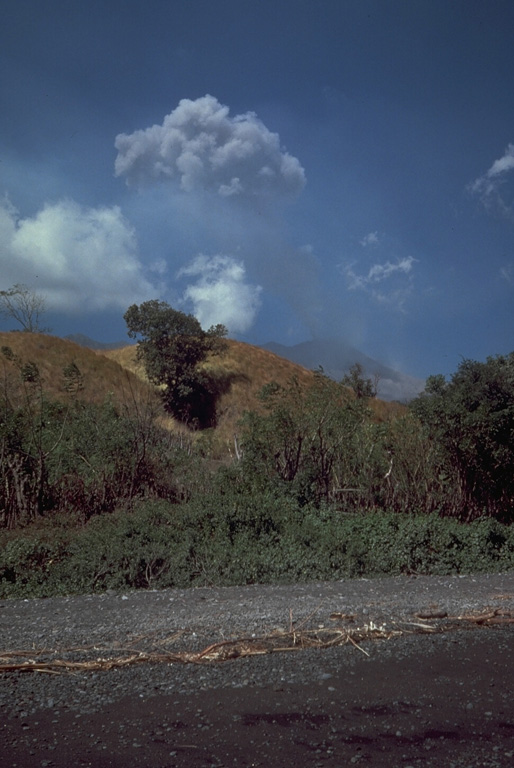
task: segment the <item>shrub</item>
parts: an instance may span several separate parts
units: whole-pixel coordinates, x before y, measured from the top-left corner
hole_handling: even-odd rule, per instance
[[[299,506],[290,498],[284,499],[269,492],[252,496],[231,493],[213,494],[188,504],[173,505],[163,501],[139,501],[131,511],[121,509],[111,515],[93,518],[86,526],[73,532],[62,533],[50,541],[48,530],[44,536],[27,530],[6,539],[0,560],[0,597],[42,596],[46,595],[146,588],[239,585],[254,583],[286,583],[408,573],[445,574],[508,570],[514,566],[514,528],[490,519],[479,520],[470,525],[435,515],[400,515],[388,512],[344,514],[331,507]]]
[[[63,564],[67,556],[65,543],[61,540],[47,541],[36,534],[29,536],[19,536],[8,541],[2,548],[0,560],[0,597],[41,597],[52,595],[66,594],[69,590],[66,577],[66,567],[63,574]]]

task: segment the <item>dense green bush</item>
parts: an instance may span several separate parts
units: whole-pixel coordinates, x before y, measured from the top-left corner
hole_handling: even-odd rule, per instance
[[[189,504],[174,505],[164,502],[140,502],[133,511],[120,510],[112,515],[95,517],[84,528],[50,537],[49,533],[11,532],[3,544],[0,559],[0,597],[42,596],[59,594],[132,589],[263,583],[286,583],[408,573],[445,574],[508,570],[514,567],[514,529],[487,518],[467,525],[435,514],[404,516],[393,513],[344,514],[330,507],[298,506],[291,500],[268,494],[250,497],[235,494],[211,495]]]
[[[20,533],[17,537],[9,540],[2,545],[0,557],[0,597],[34,597],[74,593],[74,585],[70,579],[72,566],[66,542],[58,539],[50,541],[34,533],[27,535]]]
[[[153,414],[145,414],[143,407],[135,414],[125,413],[109,400],[99,405],[76,400],[65,403],[49,401],[42,391],[36,403],[32,399],[15,407],[6,397],[0,400],[0,526],[13,528],[52,514],[69,513],[71,523],[79,519],[84,522],[94,515],[113,511],[120,503],[139,497],[155,496],[171,500],[180,495],[174,480],[174,466],[180,464],[180,450],[175,447],[170,433],[156,425]]]
[[[423,425],[430,440],[436,443],[444,460],[447,473],[454,481],[453,493],[445,498],[445,512],[469,521],[487,514],[504,522],[514,522],[514,353],[504,356],[488,357],[485,363],[464,359],[448,382],[443,375],[429,377],[424,394],[410,405]]]

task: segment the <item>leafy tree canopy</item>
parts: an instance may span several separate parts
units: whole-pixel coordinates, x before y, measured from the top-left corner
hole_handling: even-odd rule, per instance
[[[363,366],[358,362],[351,366],[348,373],[343,376],[341,383],[345,386],[351,388],[354,392],[357,398],[373,398],[377,396],[378,379],[377,377],[373,380],[364,376]]]
[[[256,485],[287,489],[303,504],[309,502],[319,503],[333,501],[335,488],[355,475],[353,463],[358,453],[358,435],[368,414],[363,401],[352,398],[346,388],[318,372],[311,387],[302,386],[294,376],[285,388],[273,381],[264,387],[260,395],[264,412],[249,412],[243,419],[243,452],[242,471]]]
[[[430,436],[442,445],[452,469],[459,477],[463,505],[467,507],[470,516],[488,513],[504,519],[513,520],[514,494],[514,352],[506,356],[489,357],[485,363],[464,359],[449,382],[441,374],[427,378],[425,392],[412,403],[412,408],[426,427]]]
[[[205,332],[195,316],[173,309],[166,301],[152,300],[139,305],[131,305],[124,316],[130,337],[138,340],[138,355],[144,364],[148,379],[163,388],[163,400],[167,410],[186,423],[207,426],[213,417],[213,391],[207,375],[198,366],[211,353],[220,353],[224,347],[223,339],[228,330],[222,325],[213,326]]]

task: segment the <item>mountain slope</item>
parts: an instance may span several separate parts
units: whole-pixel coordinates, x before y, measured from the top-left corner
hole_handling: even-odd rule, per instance
[[[261,405],[258,395],[264,386],[273,381],[287,388],[292,378],[296,377],[300,384],[307,387],[313,383],[314,375],[312,370],[264,348],[233,340],[227,340],[226,350],[223,354],[210,357],[204,365],[218,385],[219,397],[217,403],[218,422],[212,438],[218,446],[232,447],[238,423],[245,411],[259,409]],[[137,351],[135,346],[128,346],[121,349],[103,351],[99,353],[108,357],[145,379],[144,369],[137,360]],[[370,403],[376,421],[386,420],[404,412],[404,406],[374,398]]]
[[[271,342],[262,347],[309,369],[316,369],[321,365],[326,375],[339,381],[355,363],[360,363],[366,376],[373,378],[377,376],[379,380],[378,393],[383,400],[409,401],[424,389],[424,381],[401,373],[364,354],[343,340],[327,339],[319,339],[300,343],[293,346],[287,346]]]
[[[294,375],[305,387],[312,383],[314,376],[313,372],[295,363],[280,357],[269,351],[241,342],[226,339],[226,350],[220,355],[210,356],[203,365],[217,385],[218,392],[217,411],[216,442],[232,445],[238,422],[246,411],[260,408],[259,393],[266,384],[274,381],[286,387]],[[127,346],[120,349],[102,350],[100,354],[116,362],[146,380],[144,368],[137,359],[137,346]]]
[[[399,372],[370,357],[343,340],[329,339],[318,339],[300,343],[294,346],[288,346],[273,342],[258,347],[249,346],[257,354],[255,350],[262,349],[272,353],[278,357],[287,360],[311,371],[322,367],[327,375],[339,382],[354,363],[361,363],[366,376],[379,379],[378,394],[384,400],[406,402],[417,396],[424,388],[424,381]],[[98,342],[82,334],[76,334],[65,337],[80,345],[102,353],[112,351],[119,354],[111,355],[112,359],[118,359],[123,366],[123,359],[131,370],[135,371],[135,346],[130,346],[123,342],[106,343]],[[133,358],[132,362],[127,362]]]
[[[77,344],[94,350],[117,349],[127,345],[126,341],[107,343],[97,341],[81,333],[70,334],[65,337],[64,338]]]

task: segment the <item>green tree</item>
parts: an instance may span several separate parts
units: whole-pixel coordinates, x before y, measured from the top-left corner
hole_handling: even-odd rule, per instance
[[[163,387],[162,394],[164,405],[175,417],[190,425],[211,426],[215,419],[215,392],[209,376],[199,367],[209,353],[219,353],[224,349],[223,337],[228,333],[224,325],[216,325],[204,331],[195,317],[176,310],[164,301],[152,300],[139,305],[132,305],[123,316],[127,324],[129,337],[138,339],[138,356],[143,362],[148,378],[154,383]]]
[[[444,452],[448,469],[456,477],[459,495],[454,501],[458,515],[469,520],[487,513],[508,522],[514,521],[514,352],[506,356],[489,357],[485,363],[464,359],[449,382],[441,375],[428,377],[424,394],[412,402],[412,408],[422,422],[431,438],[439,442]]]
[[[376,376],[374,380],[364,377],[363,366],[358,362],[351,366],[348,373],[342,378],[341,383],[345,386],[351,388],[354,392],[357,398],[373,398],[377,396],[378,379]]]
[[[359,450],[359,436],[367,416],[366,410],[359,401],[351,396],[345,387],[318,373],[311,387],[304,387],[293,377],[286,388],[272,382],[263,389],[261,396],[264,412],[249,412],[242,421],[242,459],[240,469],[247,482],[262,487],[280,489],[296,497],[300,503],[313,502],[317,504],[334,500],[341,487],[355,484]]]
[[[38,366],[32,361],[24,362],[14,354],[10,347],[4,346],[2,350],[3,378],[0,396],[0,524],[10,528],[19,523],[28,523],[42,513],[47,487],[47,460],[55,445],[44,446],[45,420],[43,413],[45,402],[43,383]]]

